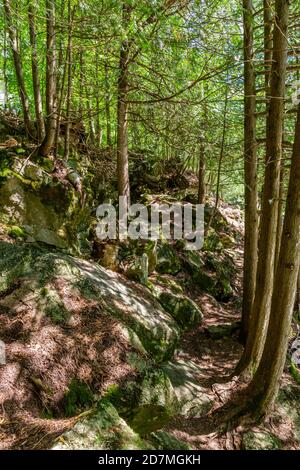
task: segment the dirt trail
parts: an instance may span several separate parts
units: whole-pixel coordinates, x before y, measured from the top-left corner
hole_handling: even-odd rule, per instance
[[[204,320],[200,327],[184,334],[181,340],[181,347],[174,360],[193,364],[190,370],[193,375],[193,380],[203,388],[203,392],[214,402],[211,410],[198,417],[186,417],[182,415],[177,416],[165,427],[166,431],[189,444],[193,449],[227,450],[243,449],[243,436],[247,431],[258,433],[257,436],[273,436],[280,439],[284,449],[289,450],[299,450],[299,441],[295,436],[295,423],[290,411],[282,415],[282,410],[277,406],[269,418],[262,424],[257,426],[246,418],[243,423],[235,427],[216,411],[221,408],[228,409],[228,402],[232,408],[232,398],[236,399],[245,384],[241,384],[236,377],[231,377],[242,352],[242,346],[238,340],[238,330],[230,335],[217,339],[210,337],[209,332],[212,325],[220,327],[239,321],[241,316],[243,251],[241,246],[237,245],[233,249],[237,271],[235,283],[235,291],[239,293],[231,302],[225,303],[218,302],[211,296],[204,294],[195,299],[204,312]],[[290,375],[286,369],[281,382],[281,386],[295,385]],[[258,449],[263,438],[258,437]]]
[[[205,393],[213,402],[212,410],[202,417],[184,417],[180,415],[174,418],[166,428],[168,432],[181,439],[196,449],[233,449],[240,446],[240,439],[234,437],[234,432],[229,437],[227,432],[219,434],[217,430],[217,426],[210,413],[225,403],[237,388],[236,380],[231,381],[230,377],[242,352],[242,347],[238,340],[238,331],[218,339],[212,338],[208,331],[212,325],[220,327],[239,321],[241,313],[241,297],[236,297],[231,302],[225,303],[218,302],[211,296],[204,293],[194,299],[203,310],[204,318],[202,325],[195,329],[184,334],[181,340],[181,347],[174,360],[182,361],[193,364],[193,380],[203,388]],[[243,253],[239,245],[235,249],[237,273],[236,280],[236,290],[241,292],[242,261]]]

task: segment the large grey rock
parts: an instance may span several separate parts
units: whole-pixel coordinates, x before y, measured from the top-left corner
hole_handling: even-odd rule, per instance
[[[50,253],[43,249],[34,245],[14,246],[0,241],[0,292],[7,290],[12,282],[18,280],[23,284],[30,283],[31,289],[35,292],[33,308],[37,309],[41,314],[45,314],[55,319],[55,323],[67,323],[71,314],[70,307],[61,296],[57,280],[59,278],[59,284],[65,284],[76,293],[80,292],[82,299],[91,299],[98,304],[100,309],[104,309],[123,324],[127,335],[135,338],[135,342],[139,341],[141,346],[147,353],[158,361],[162,361],[171,357],[177,344],[179,336],[179,329],[174,319],[166,312],[162,308],[146,288],[134,284],[117,274],[107,270],[95,263],[91,263],[65,254],[55,253]]]
[[[83,233],[88,230],[90,222],[90,208],[87,200],[86,206],[82,207],[80,194],[70,185],[56,180],[38,165],[15,158],[4,169],[1,175],[1,161],[0,165],[0,222],[9,226],[30,227],[31,231],[29,241],[40,241],[59,248],[66,248],[73,253],[82,253],[81,246],[83,241],[78,239],[78,232]]]
[[[251,430],[243,434],[242,441],[242,449],[247,450],[278,450],[283,447],[283,443],[273,434],[268,432],[262,431],[255,431]]]
[[[49,245],[54,246],[58,248],[66,248],[67,244],[65,240],[54,232],[54,231],[44,228],[40,228],[33,236],[37,242],[38,241],[39,241]]]
[[[66,432],[58,438],[51,450],[155,450],[191,450],[187,444],[164,431],[156,431],[143,438],[131,428],[129,424],[121,417],[115,408],[108,400],[103,399],[98,406],[98,409],[87,416],[80,419],[71,430]]]
[[[192,361],[188,361],[182,359],[168,362],[163,365],[163,369],[170,379],[179,403],[179,414],[189,417],[190,416],[198,417],[208,412],[212,406],[212,402],[211,398],[207,396],[207,390],[200,386],[197,377],[201,372],[196,364]]]
[[[202,312],[196,303],[186,296],[181,294],[176,294],[172,292],[168,291],[162,291],[158,293],[157,298],[166,311],[171,314],[173,318],[177,321],[181,328],[188,329],[201,323],[203,316]]]
[[[300,385],[290,385],[280,389],[277,400],[277,405],[279,413],[291,422],[293,429],[293,433],[297,441],[300,442]]]
[[[169,378],[162,368],[152,367],[148,365],[148,370],[141,371],[141,376],[136,380],[128,383],[124,392],[120,391],[119,395],[112,399],[121,416],[123,416],[133,429],[141,435],[146,435],[163,427],[176,414],[179,409],[179,403],[175,391]]]
[[[145,450],[154,448],[150,444],[142,440],[119,415],[117,411],[111,403],[104,399],[98,407],[97,411],[93,412],[90,416],[80,419],[74,427],[59,437],[56,443],[52,449],[55,450],[137,450],[141,449]]]
[[[205,328],[211,338],[214,339],[221,339],[221,338],[230,336],[238,331],[240,327],[240,322],[238,321],[234,321],[236,322],[229,323],[225,323],[214,325],[209,325]]]

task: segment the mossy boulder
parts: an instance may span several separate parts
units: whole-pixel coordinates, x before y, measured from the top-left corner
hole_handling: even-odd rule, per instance
[[[277,399],[277,403],[278,409],[281,415],[285,416],[287,420],[292,420],[293,432],[297,441],[300,442],[300,385],[288,385],[280,390]]]
[[[210,294],[217,300],[223,302],[227,302],[233,297],[234,293],[231,283],[235,272],[234,264],[232,260],[224,257],[220,259],[214,254],[208,253],[210,254],[206,254],[204,268],[197,270],[193,268],[192,275],[192,282],[200,289]]]
[[[204,266],[203,253],[199,252],[200,251],[185,250],[182,256],[184,267],[187,272],[192,275],[202,270]]]
[[[223,234],[220,234],[220,241],[224,248],[229,249],[234,247],[236,243],[236,241],[233,236],[230,235],[225,233],[221,233]]]
[[[142,450],[153,449],[152,445],[144,440],[121,418],[116,409],[107,399],[102,399],[98,405],[96,411],[92,411],[91,414],[79,420],[72,429],[66,432],[58,438],[57,443],[54,445],[53,450]]]
[[[268,432],[262,431],[256,431],[250,430],[243,434],[241,446],[243,450],[280,450],[283,446],[282,441],[273,434]]]
[[[161,274],[168,274],[175,275],[180,272],[182,268],[180,260],[174,248],[170,245],[166,243],[163,243],[158,246],[157,251],[157,258],[156,271]]]
[[[39,241],[73,253],[81,253],[81,244],[77,234],[88,229],[90,222],[89,196],[87,197],[85,208],[81,204],[81,196],[71,184],[59,180],[45,170],[40,163],[27,162],[17,156],[11,157],[6,153],[0,164],[0,223],[21,228],[27,227],[26,234],[29,242]]]
[[[126,391],[117,393],[112,399],[121,416],[123,416],[133,429],[141,435],[145,435],[149,433],[162,428],[174,415],[178,410],[178,401],[169,377],[165,373],[163,369],[151,366],[144,370],[136,381],[127,383]]]
[[[203,251],[214,252],[218,251],[222,251],[224,248],[224,246],[217,232],[211,227],[210,227],[207,234],[206,235],[204,240]]]
[[[213,275],[210,275],[204,271],[200,271],[195,273],[194,272],[192,279],[193,282],[198,288],[215,296],[215,289],[217,281]]]
[[[60,436],[55,444],[52,448],[54,450],[188,450],[192,449],[186,443],[164,431],[157,431],[142,437],[130,427],[130,426],[119,414],[117,410],[108,399],[103,398],[97,406],[97,408],[78,420],[74,427]]]
[[[181,328],[188,329],[201,323],[203,318],[203,315],[201,310],[196,303],[186,296],[169,292],[164,291],[158,294],[158,298],[161,304],[167,312],[171,314],[173,318],[177,321]]]
[[[154,296],[160,292],[164,290],[167,290],[175,294],[179,294],[180,295],[184,293],[183,284],[180,280],[169,275],[155,275],[157,276],[151,278],[150,281],[150,287],[152,292]]]
[[[172,435],[170,433],[163,431],[159,431],[151,433],[149,437],[147,437],[147,441],[153,444],[156,450],[191,450],[191,448],[188,444]]]
[[[162,368],[171,381],[173,388],[179,404],[179,409],[178,414],[187,417],[199,417],[207,413],[211,408],[213,404],[212,400],[207,395],[207,390],[199,385],[198,378],[201,371],[195,362],[182,359],[170,362],[163,364]]]
[[[15,239],[21,239],[21,240],[26,238],[26,233],[23,228],[22,228],[18,226],[12,226],[9,228],[8,235],[11,237]]]
[[[211,325],[207,326],[206,330],[210,338],[215,339],[221,339],[221,338],[230,336],[238,331],[240,327],[240,323],[241,322],[238,321],[231,323],[224,323],[215,325]]]
[[[95,263],[91,263],[56,251],[50,252],[39,246],[32,244],[16,245],[0,242],[0,293],[10,289],[13,284],[19,286],[13,293],[13,301],[9,296],[3,300],[11,303],[30,290],[35,293],[32,297],[31,308],[40,315],[47,315],[55,323],[68,324],[72,316],[72,302],[68,299],[73,296],[81,297],[83,301],[93,300],[99,308],[118,320],[122,324],[127,335],[130,330],[138,339],[147,354],[159,362],[170,358],[176,348],[179,337],[179,329],[177,324],[170,314],[164,311],[146,288],[131,283],[122,276],[107,270]],[[69,286],[64,291],[63,286]]]

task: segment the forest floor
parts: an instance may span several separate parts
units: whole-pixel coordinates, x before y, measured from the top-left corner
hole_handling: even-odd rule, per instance
[[[204,397],[212,402],[212,407],[206,414],[185,416],[181,414],[173,418],[163,430],[184,442],[194,449],[235,449],[248,448],[244,435],[250,432],[250,446],[259,447],[261,441],[266,438],[269,448],[274,445],[274,436],[284,443],[284,449],[299,449],[299,440],[295,440],[294,421],[277,409],[263,425],[255,426],[251,422],[233,426],[217,412],[224,407],[243,389],[243,385],[232,375],[242,352],[242,346],[238,340],[238,323],[241,315],[243,251],[241,240],[226,251],[235,262],[236,273],[233,284],[235,295],[227,302],[216,301],[214,297],[205,292],[190,294],[194,301],[200,306],[203,313],[203,321],[201,325],[183,334],[180,341],[180,348],[171,361],[182,372],[181,379],[186,390],[189,386],[188,380],[184,384],[186,372],[190,381],[198,386]],[[15,375],[20,374],[16,367],[17,362],[10,364],[0,382],[0,395],[5,395],[6,402],[0,413],[0,448],[7,449],[11,448],[40,449],[51,447],[57,436],[69,429],[77,422],[78,417],[70,418],[45,419],[41,417],[40,388],[44,385],[35,381],[30,372],[23,374],[23,379],[15,382]],[[64,351],[68,348],[68,357],[61,361],[56,354],[56,368],[59,373],[56,382],[55,393],[60,394],[63,388],[62,381],[67,382],[75,371],[79,358],[78,343],[73,344],[67,328],[63,329],[56,325],[49,326],[45,329],[36,328],[32,331],[30,320],[30,309],[24,314],[22,305],[31,299],[24,298],[17,316],[4,315],[4,321],[0,321],[0,336],[7,339],[7,334],[11,338],[14,356],[19,363],[29,362],[38,377],[44,367],[38,354],[29,357],[24,334],[33,335],[35,347],[44,348],[43,344],[47,344],[47,356],[51,361],[52,353],[52,345],[60,345]],[[96,349],[101,346],[101,339],[104,330],[112,328],[106,316],[101,324],[83,306],[87,316],[81,330],[77,328],[77,336],[83,338],[85,344],[95,344]],[[125,361],[118,363],[114,358],[121,357],[128,346],[119,336],[118,351],[109,356],[110,366],[104,376],[118,383],[117,377],[111,377],[112,371],[124,373]],[[93,371],[94,380],[103,374],[104,362],[99,363],[99,367],[95,369],[93,360],[90,365]],[[234,216],[230,219],[230,214],[235,212],[230,206],[225,205],[222,209],[228,219],[233,225],[237,223]],[[282,380],[282,386],[293,384],[292,376],[286,371]],[[68,289],[61,288],[61,294],[65,299]],[[242,232],[242,226],[236,225],[235,230]],[[7,399],[11,394],[14,398],[11,402]],[[126,370],[126,376],[134,372]],[[258,437],[255,441],[255,432]]]

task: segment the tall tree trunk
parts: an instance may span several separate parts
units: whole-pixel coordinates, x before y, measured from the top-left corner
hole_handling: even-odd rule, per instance
[[[289,0],[276,0],[276,19],[274,28],[272,73],[271,74],[271,94],[269,111],[267,123],[266,164],[264,182],[261,221],[259,243],[259,251],[255,297],[250,319],[250,326],[245,349],[237,368],[237,373],[244,371],[252,375],[258,366],[264,345],[269,318],[273,287],[278,211],[278,206],[280,179],[280,164],[282,152],[282,137],[284,106],[285,82],[287,62],[287,33],[289,13]]]
[[[3,72],[4,92],[4,107],[5,111],[9,106],[8,93],[8,85],[7,66],[7,32],[5,27],[4,26],[3,36],[4,34],[3,43]],[[5,22],[5,17],[4,20]]]
[[[300,229],[300,105],[299,105],[291,167],[286,209],[283,228],[278,265],[274,285],[270,317],[266,340],[260,364],[248,390],[250,394],[255,413],[260,417],[266,415],[271,409],[275,401],[285,363],[290,329],[294,304],[294,299],[300,263],[300,239],[299,235]]]
[[[18,85],[19,95],[22,107],[24,119],[24,123],[26,131],[28,135],[33,135],[33,128],[30,115],[30,110],[28,97],[25,84],[23,69],[19,47],[18,43],[17,32],[12,19],[12,12],[11,7],[10,0],[3,0],[4,7],[7,27],[11,45],[12,50],[15,69],[16,77]]]
[[[88,86],[87,88],[86,86],[86,99],[87,111],[87,115],[89,123],[89,140],[92,145],[95,145],[95,126],[94,122],[92,109],[91,104],[91,97]]]
[[[273,37],[272,35],[273,17],[271,1],[273,0],[264,0],[264,50],[265,72],[265,81],[266,95],[269,100],[270,93],[270,81],[271,71],[272,57]]]
[[[57,101],[57,91],[56,87],[57,83],[56,78],[56,42],[55,19],[55,0],[46,0],[46,16],[47,34],[46,57],[46,110],[47,114],[46,131],[46,135],[39,150],[39,153],[44,156],[48,155],[52,149],[55,139],[56,123]]]
[[[227,119],[229,94],[228,75],[226,80],[225,97],[224,108],[223,121],[222,136],[218,166],[217,173],[216,190],[215,203],[208,221],[207,225],[205,229],[205,233],[208,233],[213,221],[216,212],[218,208],[220,196],[220,192],[221,174],[223,160],[225,152],[225,145],[227,125]]]
[[[62,106],[64,98],[65,84],[66,76],[67,72],[68,50],[66,51],[64,57],[64,31],[65,29],[62,25],[58,34],[56,34],[57,52],[57,62],[56,85],[57,102],[56,107],[56,123],[54,145],[54,154],[56,157],[59,147],[60,127]],[[65,2],[66,1],[62,0],[59,13],[60,17],[61,24],[65,23],[64,22],[65,8]]]
[[[84,64],[83,51],[82,47],[80,47],[79,54],[79,114],[81,123],[83,121],[84,97]]]
[[[278,220],[277,224],[276,243],[275,259],[274,268],[274,273],[276,273],[276,271],[278,263],[280,248],[281,238],[282,234],[283,222],[282,217],[284,209],[284,202],[283,202],[285,194],[284,193],[284,162],[282,159],[280,169],[280,182],[278,208]]]
[[[245,189],[245,227],[244,250],[243,302],[241,330],[240,338],[245,344],[249,328],[250,317],[254,299],[255,291],[257,266],[258,234],[258,224],[257,201],[258,194],[257,185],[257,153],[256,130],[256,106],[255,73],[253,59],[253,15],[254,11],[252,0],[243,0],[244,16],[244,91],[245,95],[244,102],[244,167]]]
[[[198,204],[205,204],[205,198],[206,194],[205,185],[205,174],[206,170],[205,157],[205,150],[204,137],[201,133],[199,140],[200,143],[199,148],[199,158],[198,187]]]
[[[300,319],[300,269],[299,269],[297,281],[297,285],[296,302],[296,306],[298,318],[299,321]]]
[[[295,297],[295,307],[297,314],[298,320],[300,320],[300,268],[298,273],[297,280],[297,281]]]
[[[105,82],[105,103],[106,123],[106,142],[108,147],[112,147],[111,128],[110,105],[110,91],[109,82],[108,67],[108,63],[106,59],[104,66]]]
[[[99,47],[97,46],[95,50],[95,54],[96,74],[96,93],[95,91],[96,99],[96,114],[95,119],[96,141],[96,146],[100,148],[102,140],[102,132],[101,121],[100,100],[100,88],[101,86],[99,78],[99,62],[98,57],[99,51]]]
[[[68,78],[67,83],[67,87],[66,106],[67,104],[66,112],[66,116],[67,122],[66,127],[64,147],[64,159],[68,160],[70,153],[70,140],[71,118],[71,109],[72,87],[72,81],[73,53],[72,49],[73,45],[73,22],[75,11],[75,7],[71,10],[71,2],[72,1],[68,0],[68,33],[67,56],[67,72]]]
[[[118,189],[119,196],[127,196],[129,204],[130,198],[129,166],[128,161],[128,91],[129,87],[128,82],[128,70],[129,52],[130,48],[128,38],[122,41],[120,53],[118,87],[117,110],[117,167]],[[131,7],[125,3],[123,3],[123,25],[125,30],[127,30],[130,21],[131,13]]]
[[[33,89],[34,93],[35,109],[37,128],[38,140],[40,144],[45,136],[45,125],[43,115],[42,99],[41,95],[39,74],[38,65],[37,45],[35,20],[34,7],[31,1],[28,6],[28,13],[29,27],[30,37],[31,51],[32,69]]]

